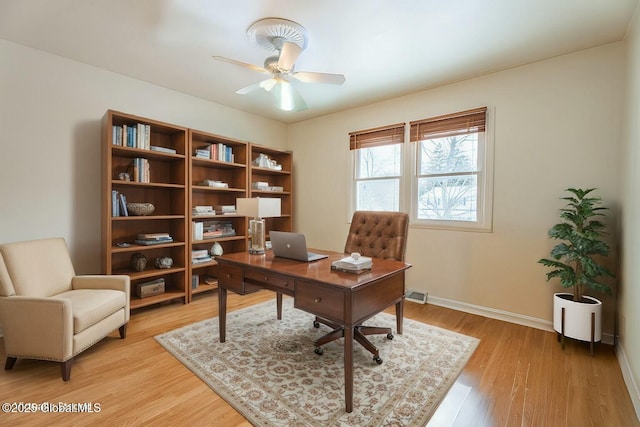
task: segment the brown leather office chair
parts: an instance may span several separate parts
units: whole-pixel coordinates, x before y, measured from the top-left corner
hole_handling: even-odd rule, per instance
[[[404,261],[409,221],[408,214],[402,212],[356,211],[353,215],[345,246],[344,252],[348,254],[357,252],[364,256]],[[354,334],[354,339],[374,355],[373,360],[380,364],[382,363],[378,349],[367,339],[365,335],[386,334],[388,339],[393,339],[392,329],[372,326],[365,326],[361,324],[355,327]],[[344,336],[344,330],[342,326],[322,318],[316,317],[314,325],[317,329],[321,323],[332,328],[334,330],[315,341],[315,353],[321,355],[323,351],[321,346]]]

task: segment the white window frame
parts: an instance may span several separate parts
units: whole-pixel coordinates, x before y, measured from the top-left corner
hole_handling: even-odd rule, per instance
[[[406,190],[405,191],[406,175],[405,171],[406,167],[406,143],[401,143],[400,145],[400,174],[398,175],[380,177],[364,178],[358,178],[357,174],[358,170],[358,150],[351,150],[351,158],[350,179],[351,183],[350,200],[350,207],[348,217],[349,223],[354,212],[357,210],[357,188],[359,182],[382,180],[397,179],[398,181],[398,203],[400,211],[404,211],[404,207]]]
[[[419,179],[426,175],[419,175],[419,142],[414,142],[411,152],[412,175],[410,217],[411,225],[416,227],[452,230],[487,232],[492,232],[493,218],[493,176],[494,162],[493,111],[487,107],[486,126],[484,136],[478,137],[478,157],[477,184],[477,221],[469,221],[418,219],[418,195]]]

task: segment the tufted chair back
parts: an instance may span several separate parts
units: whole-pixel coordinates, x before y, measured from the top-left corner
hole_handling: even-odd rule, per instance
[[[401,212],[363,211],[356,211],[353,215],[345,246],[345,253],[357,252],[364,256],[399,260],[404,261],[408,230],[408,214]]]

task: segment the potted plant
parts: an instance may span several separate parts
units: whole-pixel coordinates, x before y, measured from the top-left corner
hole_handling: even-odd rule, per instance
[[[595,189],[578,189],[570,188],[566,190],[571,195],[561,198],[567,201],[566,207],[562,209],[560,216],[564,221],[553,226],[548,233],[548,237],[562,241],[551,249],[551,258],[542,258],[538,262],[553,269],[546,274],[547,281],[557,277],[564,288],[573,288],[573,293],[554,293],[554,329],[564,341],[565,336],[579,340],[591,342],[591,351],[593,355],[593,343],[601,340],[601,321],[602,303],[597,298],[583,294],[588,289],[604,292],[611,295],[611,288],[598,279],[614,276],[609,270],[598,262],[598,258],[608,256],[610,249],[607,243],[603,240],[605,224],[598,219],[604,216],[601,198],[590,195]]]

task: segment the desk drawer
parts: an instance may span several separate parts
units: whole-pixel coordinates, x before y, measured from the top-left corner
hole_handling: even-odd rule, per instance
[[[281,291],[287,294],[293,294],[293,280],[284,276],[283,276],[269,272],[255,271],[246,271],[244,277],[245,280],[258,283],[269,289],[279,292]]]
[[[218,268],[218,278],[220,285],[227,289],[235,292],[239,294],[243,294],[244,287],[243,284],[243,269],[235,266],[219,263]]]
[[[302,280],[297,280],[296,282],[294,303],[295,307],[311,313],[315,315],[339,322],[343,322],[344,313],[345,295],[341,290],[329,288],[315,283]]]

